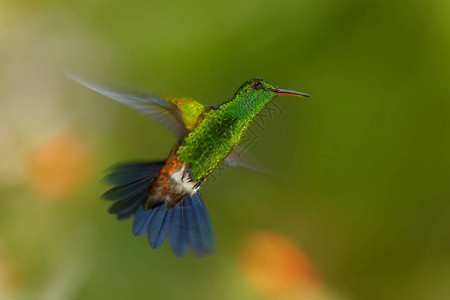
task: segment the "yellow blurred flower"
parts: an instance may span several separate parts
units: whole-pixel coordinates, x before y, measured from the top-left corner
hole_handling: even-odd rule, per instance
[[[303,252],[287,237],[275,232],[262,231],[251,234],[246,240],[241,250],[239,263],[242,272],[245,278],[253,288],[266,297],[270,299],[309,299],[315,296],[320,289],[320,283],[317,272]]]
[[[29,163],[29,176],[31,184],[45,196],[56,198],[67,196],[76,190],[80,185],[88,176],[91,170],[92,158],[92,154],[85,142],[79,137],[69,133],[65,133],[54,138],[43,144],[33,151]]]

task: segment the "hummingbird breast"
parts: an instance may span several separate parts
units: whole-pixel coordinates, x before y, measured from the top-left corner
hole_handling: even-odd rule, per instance
[[[216,168],[218,164],[224,160],[236,145],[241,137],[246,128],[247,123],[241,121],[232,115],[223,115],[223,113],[215,113],[204,118],[199,126],[194,129],[182,142],[177,152],[179,159],[191,168],[192,178],[195,181],[203,180]]]

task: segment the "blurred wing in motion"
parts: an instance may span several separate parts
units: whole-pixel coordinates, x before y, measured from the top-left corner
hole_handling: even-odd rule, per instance
[[[252,161],[245,157],[244,152],[245,150],[243,149],[238,146],[236,146],[225,159],[223,162],[228,165],[232,167],[242,167],[250,169],[254,171],[260,172],[263,173],[270,173],[270,172],[259,166]]]
[[[186,136],[193,127],[196,122],[198,117],[204,112],[205,107],[199,103],[193,100],[184,98],[173,98],[166,101],[158,98],[145,95],[134,94],[124,91],[113,90],[85,80],[68,72],[67,76],[72,80],[101,94],[126,105],[129,107],[138,111],[147,117],[157,122],[166,128],[172,131],[180,138]]]

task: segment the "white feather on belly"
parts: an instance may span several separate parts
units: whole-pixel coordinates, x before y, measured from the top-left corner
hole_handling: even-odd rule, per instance
[[[185,192],[191,195],[195,194],[195,193],[199,187],[195,187],[196,183],[196,182],[191,179],[190,175],[185,166],[185,164],[183,164],[183,166],[178,170],[171,175],[171,180],[174,184],[173,188],[179,191]]]

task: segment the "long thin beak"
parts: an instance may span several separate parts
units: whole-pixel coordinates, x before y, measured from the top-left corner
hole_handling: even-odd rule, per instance
[[[301,97],[311,97],[311,96],[305,93],[298,92],[296,91],[281,89],[273,89],[273,92],[278,95],[289,95]]]

